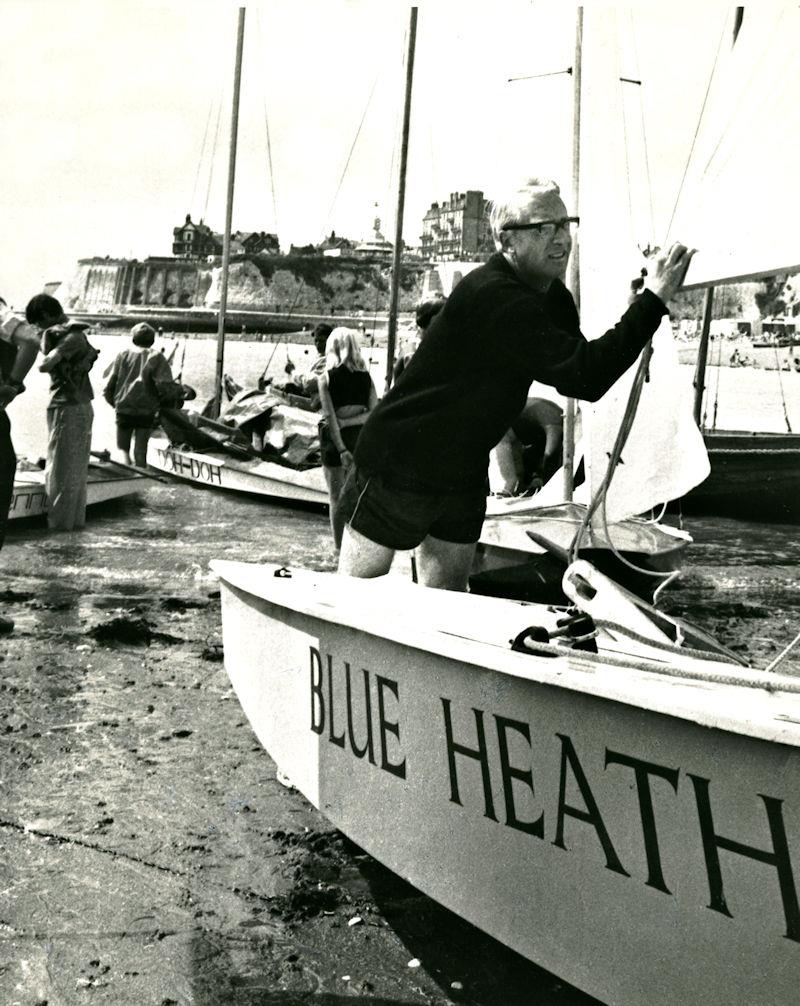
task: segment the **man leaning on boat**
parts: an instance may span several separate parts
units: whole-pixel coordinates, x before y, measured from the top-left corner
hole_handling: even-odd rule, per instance
[[[693,252],[678,242],[651,262],[645,284],[618,322],[601,337],[589,342],[581,333],[575,304],[564,283],[577,218],[569,217],[557,183],[533,178],[492,206],[490,220],[497,253],[458,283],[407,368],[364,425],[342,496],[341,509],[350,515],[343,539],[338,570],[355,577],[375,577],[389,571],[395,551],[416,548],[420,579],[425,585],[464,591],[485,514],[489,454],[523,409],[533,380],[555,387],[562,395],[592,401],[600,399],[633,363],[657,329],[688,268]]]

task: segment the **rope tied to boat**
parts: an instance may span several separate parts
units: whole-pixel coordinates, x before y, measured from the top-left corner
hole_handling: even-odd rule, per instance
[[[576,608],[568,608],[565,617],[557,619],[558,628],[553,632],[543,626],[531,625],[522,630],[510,643],[513,652],[530,652],[528,643],[549,643],[555,638],[569,638],[571,648],[592,653],[597,653],[596,639],[598,632],[596,624],[590,616]]]
[[[572,654],[579,659],[600,667],[615,667],[646,672],[675,678],[759,689],[772,693],[800,694],[800,680],[783,675],[766,677],[766,672],[744,668],[737,673],[724,673],[705,667],[683,667],[628,655],[608,652],[598,653],[583,650],[579,651],[570,646],[536,640],[529,635],[515,651],[532,655],[550,657],[568,657]],[[700,653],[706,661],[709,657],[708,652],[677,648],[687,656]],[[657,646],[652,640],[646,640],[647,644]]]

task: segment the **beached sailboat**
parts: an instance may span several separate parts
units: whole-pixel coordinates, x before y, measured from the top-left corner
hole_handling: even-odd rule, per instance
[[[571,616],[552,608],[422,588],[392,577],[368,581],[249,564],[214,562],[221,581],[226,669],[256,735],[297,788],[354,842],[424,892],[532,960],[608,1003],[674,1006],[675,1002],[794,1004],[800,969],[800,929],[796,877],[800,822],[792,782],[800,766],[800,685],[797,678],[743,669],[713,654],[675,648],[613,588],[581,563],[569,571],[566,588],[595,621],[598,653],[585,652],[559,622]],[[527,631],[532,653],[510,644]]]
[[[800,840],[800,812],[792,795],[800,760],[800,685],[796,676],[779,673],[790,647],[765,670],[750,669],[700,635],[637,603],[586,563],[574,563],[563,578],[570,609],[432,590],[390,576],[368,581],[253,564],[214,562],[221,581],[226,669],[256,735],[302,794],[358,845],[427,894],[530,959],[608,1003],[672,1006],[675,1002],[792,1004],[800,976],[800,910],[796,879]]]
[[[149,484],[148,474],[133,468],[108,460],[93,460],[89,465],[87,484],[87,506],[106,502],[137,493]],[[44,470],[32,468],[27,470],[18,470],[15,476],[13,493],[8,516],[10,521],[44,516],[47,512],[47,499]]]
[[[794,5],[771,5],[764,9],[738,8],[731,35],[726,32],[719,60],[719,70],[709,89],[707,108],[687,170],[686,197],[678,206],[673,227],[702,249],[691,268],[686,289],[706,289],[704,312],[695,381],[695,414],[699,426],[703,417],[703,397],[708,379],[710,329],[716,288],[722,285],[800,272],[800,213],[794,191],[800,164],[800,149],[794,140],[800,120],[797,98],[800,78],[795,46],[800,32],[800,13]],[[785,408],[786,433],[716,428],[716,422],[702,429],[711,462],[711,476],[686,496],[686,508],[759,520],[775,520],[800,523],[800,433],[793,431]],[[755,199],[751,211],[731,211],[744,194]],[[784,394],[779,370],[775,382],[775,399]]]
[[[328,492],[320,466],[293,465],[280,456],[275,460],[262,456],[237,437],[238,428],[215,421],[222,408],[224,382],[224,353],[232,220],[245,16],[243,8],[239,15],[232,105],[225,226],[220,281],[220,301],[218,314],[215,395],[210,417],[174,409],[163,409],[161,423],[168,435],[152,437],[148,445],[147,461],[153,468],[198,486],[246,493],[270,500],[327,508]],[[301,412],[276,402],[275,406],[283,412]],[[302,422],[308,423],[308,416],[295,416]]]
[[[786,412],[787,432],[773,432],[717,429],[703,425],[703,402],[706,389],[710,324],[713,307],[714,286],[707,289],[695,381],[695,414],[698,425],[702,428],[711,466],[710,476],[689,492],[682,502],[685,511],[727,515],[752,520],[800,523],[800,432],[793,432]],[[776,371],[777,380],[782,382],[782,375]]]

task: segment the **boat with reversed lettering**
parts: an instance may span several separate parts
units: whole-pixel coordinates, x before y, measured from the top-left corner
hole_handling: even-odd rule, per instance
[[[148,474],[110,460],[90,462],[87,483],[87,507],[137,493],[148,484]],[[47,496],[45,486],[45,471],[37,468],[19,469],[14,478],[14,488],[8,516],[9,520],[39,517],[47,513]]]

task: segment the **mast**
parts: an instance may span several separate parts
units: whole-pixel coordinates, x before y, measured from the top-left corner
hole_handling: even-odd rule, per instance
[[[583,8],[578,6],[576,18],[575,49],[572,71],[573,81],[573,127],[572,150],[572,214],[579,217],[580,186],[581,108]],[[563,478],[564,497],[567,502],[573,499],[573,477],[576,404],[574,399],[568,398],[565,404],[563,425],[564,429],[563,442]],[[579,245],[577,235],[570,259],[568,285],[579,312],[580,308]]]
[[[245,8],[240,6],[238,14],[238,25],[231,121],[225,227],[223,239],[223,249],[217,339],[217,349],[214,399],[212,409],[212,418],[218,418],[221,409],[224,357],[225,323],[226,318],[232,218],[238,129],[239,103],[245,19]]]
[[[702,405],[705,388],[705,382],[714,296],[714,286],[709,286],[706,290],[702,320],[701,334],[694,380],[694,418],[697,426],[702,432]]]
[[[416,30],[418,7],[411,7],[406,58],[406,71],[405,94],[396,218],[395,237],[393,253],[391,288],[387,337],[387,352],[385,388],[388,392],[392,380],[396,341],[400,275],[402,255],[402,239],[408,147]]]

